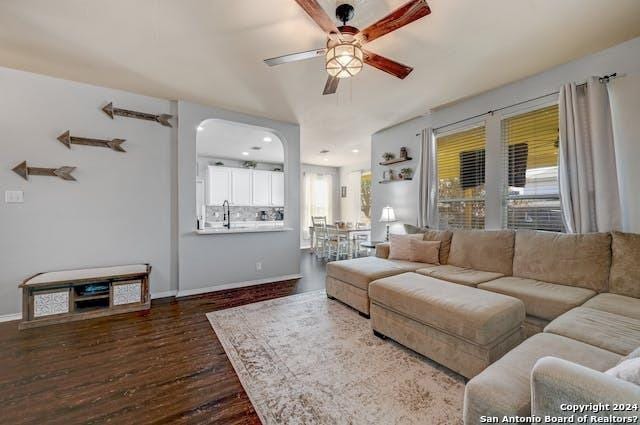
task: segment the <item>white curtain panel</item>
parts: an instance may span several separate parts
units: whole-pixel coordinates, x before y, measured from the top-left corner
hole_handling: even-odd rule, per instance
[[[586,85],[566,84],[561,88],[559,98],[559,112],[560,116],[559,135],[560,142],[559,167],[560,195],[565,225],[568,233],[606,232],[620,228],[620,205],[611,119],[611,110],[606,86],[596,77],[590,77]]]
[[[332,211],[333,209],[333,177],[329,174],[322,174],[305,172],[303,188],[304,192],[303,219],[303,227],[302,231],[304,240],[310,240],[309,227],[312,225],[311,216],[322,216],[326,217],[327,223],[333,223]]]
[[[421,135],[420,163],[419,170],[419,186],[418,209],[418,227],[426,227],[437,228],[438,224],[437,209],[437,164],[435,140],[435,136],[431,128],[422,130]]]

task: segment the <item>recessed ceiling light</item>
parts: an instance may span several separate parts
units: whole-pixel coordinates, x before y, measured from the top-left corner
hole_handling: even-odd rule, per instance
[[[352,149],[352,151],[350,152],[355,153],[359,153],[359,150],[357,149]]]
[[[243,157],[244,156],[248,156],[250,154],[247,152],[242,152]]]
[[[268,136],[266,137],[265,138],[264,136],[263,141],[268,143],[271,142],[272,142],[272,138]]]
[[[325,157],[324,160],[326,163],[329,159]]]
[[[205,128],[204,127],[200,125],[197,127],[197,131],[201,131]]]

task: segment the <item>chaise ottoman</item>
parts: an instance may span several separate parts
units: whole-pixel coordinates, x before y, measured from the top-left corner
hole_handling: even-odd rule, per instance
[[[518,344],[524,339],[523,324],[526,310],[522,301],[512,297],[444,281],[415,273],[405,273],[373,281],[369,286],[371,324],[376,336],[388,337],[468,378],[475,376]]]
[[[369,303],[368,289],[370,282],[382,278],[415,270],[429,266],[429,264],[398,260],[391,260],[374,257],[361,257],[361,258],[339,261],[329,262],[326,267],[326,293],[329,298],[336,299],[352,307],[365,316],[369,316]]]

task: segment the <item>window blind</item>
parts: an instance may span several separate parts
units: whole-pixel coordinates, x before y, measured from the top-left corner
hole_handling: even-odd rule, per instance
[[[438,206],[439,228],[483,229],[485,220],[485,151],[486,139],[484,126],[439,136],[436,138],[438,181]]]
[[[504,227],[512,229],[531,229],[563,232],[564,228],[560,208],[558,174],[558,106],[554,105],[503,119],[501,125],[501,132],[504,170],[505,174],[503,200],[504,211],[503,215]]]

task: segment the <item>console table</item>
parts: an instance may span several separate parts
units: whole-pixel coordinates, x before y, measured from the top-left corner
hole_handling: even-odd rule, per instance
[[[20,285],[23,295],[23,317],[19,327],[21,329],[86,319],[142,310],[150,309],[149,276],[152,267],[148,264],[130,265],[39,273],[27,279]]]

